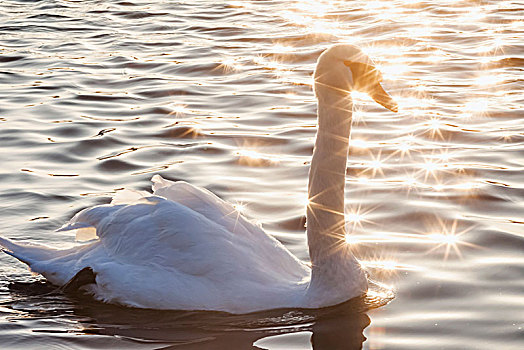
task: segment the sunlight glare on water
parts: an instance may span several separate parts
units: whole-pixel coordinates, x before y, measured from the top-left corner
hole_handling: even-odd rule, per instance
[[[388,305],[365,312],[352,304],[328,311],[287,310],[237,317],[212,314],[138,311],[53,295],[51,287],[34,282],[40,280],[12,258],[0,255],[0,334],[3,348],[175,348],[244,349],[256,346],[272,349],[524,349],[523,259],[524,237],[524,145],[522,68],[524,64],[524,3],[516,1],[426,0],[157,2],[139,1],[37,1],[7,0],[0,3],[0,180],[0,236],[63,247],[76,244],[73,234],[54,231],[78,211],[88,206],[110,202],[109,196],[125,188],[148,191],[153,173],[208,188],[265,228],[302,260],[309,263],[304,229],[308,172],[317,124],[312,75],[317,57],[329,45],[340,42],[356,44],[374,59],[383,76],[383,87],[398,101],[400,113],[392,114],[362,92],[351,92],[355,104],[346,181],[346,241],[374,281],[368,297],[374,308],[396,297]]]

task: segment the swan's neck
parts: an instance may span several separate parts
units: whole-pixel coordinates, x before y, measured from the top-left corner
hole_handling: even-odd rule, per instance
[[[307,234],[311,261],[313,266],[321,264],[323,260],[330,257],[333,253],[345,240],[344,199],[345,180],[351,121],[351,113],[352,103],[350,98],[337,94],[327,94],[318,96],[318,130],[309,175],[308,195],[309,201],[307,212]]]
[[[334,304],[364,293],[367,288],[367,281],[364,273],[345,242],[344,197],[345,179],[351,122],[352,101],[348,96],[330,91],[317,91],[318,102],[318,128],[315,146],[309,174],[307,221],[307,233],[310,257],[312,265],[310,285],[306,294],[312,304],[322,301]]]

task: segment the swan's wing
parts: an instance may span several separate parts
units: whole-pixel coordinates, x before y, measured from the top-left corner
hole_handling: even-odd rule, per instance
[[[134,263],[140,263],[154,262],[166,265],[174,264],[173,257],[188,251],[192,251],[198,246],[216,244],[216,249],[219,249],[221,244],[229,240],[233,234],[223,227],[218,225],[199,213],[179,203],[156,196],[143,197],[134,204],[102,205],[82,210],[58,231],[91,229],[110,256]],[[199,254],[206,253],[204,249]]]
[[[78,230],[82,232],[88,230],[97,240],[91,244],[79,246],[66,250],[60,250],[37,245],[15,243],[0,237],[0,245],[6,253],[15,257],[28,265],[35,272],[41,273],[53,283],[62,285],[81,269],[90,266],[95,272],[110,273],[106,266],[118,264],[133,269],[140,267],[157,266],[162,270],[171,270],[174,275],[201,276],[231,273],[234,266],[239,261],[258,260],[251,250],[257,245],[254,241],[252,246],[244,239],[189,208],[181,204],[156,196],[142,197],[135,204],[101,205],[82,210],[58,231]],[[122,268],[119,273],[126,275],[130,273]],[[152,272],[157,268],[151,267]]]
[[[170,200],[181,204],[199,213],[209,219],[226,228],[228,231],[246,235],[266,235],[261,228],[248,220],[233,206],[206,189],[200,188],[183,181],[174,182],[169,180],[164,179],[157,174],[152,178],[154,195],[162,196]]]
[[[156,174],[152,179],[153,185],[152,187],[154,195],[161,196],[181,204],[194,210],[214,221],[230,214],[236,210],[233,206],[206,189],[200,188],[183,181],[173,181],[167,180]]]
[[[283,278],[302,277],[304,273],[301,263],[279,242],[235,212],[235,216],[226,215],[214,221],[202,214],[180,203],[157,196],[143,197],[138,203],[127,205],[103,205],[83,210],[76,215],[61,230],[92,228],[109,257],[132,264],[157,264],[193,275],[203,275],[215,270],[214,274],[232,272],[238,269],[238,262],[247,262],[252,265],[247,268],[260,273],[267,271],[278,271],[282,273]],[[251,230],[245,229],[244,224],[250,225]]]
[[[99,240],[98,248],[90,251],[78,260],[77,267],[89,266],[96,274],[97,283],[92,292],[104,301],[118,301],[138,307],[171,308],[229,310],[252,310],[237,308],[264,305],[274,305],[274,295],[286,294],[289,289],[300,288],[310,271],[277,241],[264,233],[249,236],[230,231],[199,213],[179,203],[156,196],[146,197],[147,202],[123,206],[100,206],[85,210],[77,215],[71,227],[83,222],[82,227],[94,224]]]
[[[288,253],[277,259],[275,268],[281,269],[285,273],[293,273],[297,271],[296,265],[301,263],[295,256],[288,252],[280,242],[271,236],[267,235],[262,228],[247,219],[235,208],[229,203],[223,200],[208,190],[194,186],[186,182],[180,181],[176,182],[164,179],[160,175],[156,175],[152,178],[154,194],[164,197],[181,204],[199,213],[214,222],[223,227],[228,231],[242,237],[256,246],[257,252],[266,262],[271,270],[274,259],[275,246]]]
[[[248,234],[251,232],[255,232],[260,235],[261,229],[241,216],[240,212],[229,203],[223,200],[206,189],[200,188],[183,181],[173,181],[167,180],[156,174],[152,179],[153,185],[152,187],[154,196],[159,196],[180,204],[200,214],[222,226],[232,232],[236,232],[242,234]],[[136,204],[147,202],[146,198],[151,196],[149,192],[125,189],[116,193],[112,200],[111,205]],[[86,236],[86,239],[93,238],[97,238],[88,230],[84,230],[77,232],[77,240],[84,240],[81,236]],[[76,223],[76,227],[71,228],[85,229],[80,223]],[[78,233],[82,233],[79,237]]]

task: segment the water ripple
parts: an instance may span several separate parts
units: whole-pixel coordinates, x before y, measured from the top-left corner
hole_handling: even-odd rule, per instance
[[[307,176],[316,127],[316,106],[310,78],[317,58],[327,46],[336,42],[354,42],[375,58],[384,76],[384,84],[402,106],[395,117],[363,95],[355,94],[352,137],[347,173],[347,225],[352,234],[348,239],[375,280],[396,290],[396,299],[386,307],[363,314],[350,307],[335,310],[335,316],[297,311],[276,313],[247,319],[228,319],[227,328],[220,316],[185,313],[150,314],[102,306],[58,296],[27,296],[28,289],[50,291],[9,257],[0,255],[0,280],[32,283],[30,288],[12,288],[0,281],[0,333],[4,347],[147,348],[167,347],[229,349],[233,347],[301,348],[332,349],[334,343],[346,349],[363,348],[522,349],[523,310],[522,293],[524,232],[523,129],[520,116],[524,105],[522,70],[524,60],[522,4],[515,1],[298,1],[152,2],[141,0],[111,2],[54,0],[50,1],[6,0],[0,3],[0,75],[1,235],[64,246],[74,245],[74,237],[53,231],[83,207],[108,202],[108,196],[124,188],[147,190],[153,173],[207,187],[233,203],[241,203],[246,215],[257,220],[299,257],[307,260],[304,222]],[[376,289],[376,300],[389,300]]]

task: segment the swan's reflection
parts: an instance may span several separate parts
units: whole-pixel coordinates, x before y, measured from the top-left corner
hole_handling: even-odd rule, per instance
[[[328,315],[317,318],[312,328],[313,333],[311,339],[314,350],[346,350],[361,349],[362,345],[366,338],[363,334],[363,330],[370,324],[370,318],[363,312],[350,313],[342,312],[334,312],[332,315]]]
[[[99,303],[85,296],[66,297],[52,292],[55,288],[45,283],[13,283],[10,287],[12,299],[3,305],[21,313],[20,323],[27,317],[47,319],[51,314],[55,319],[62,317],[70,321],[74,319],[81,328],[72,330],[68,329],[56,331],[93,336],[107,335],[122,339],[122,347],[128,341],[142,344],[147,349],[215,349],[260,349],[267,348],[255,345],[275,336],[301,332],[312,332],[310,341],[314,350],[346,350],[361,349],[365,338],[362,331],[371,323],[365,312],[366,306],[363,299],[355,299],[333,307],[316,310],[275,310],[243,315],[233,315],[217,312],[167,311],[135,309]]]

